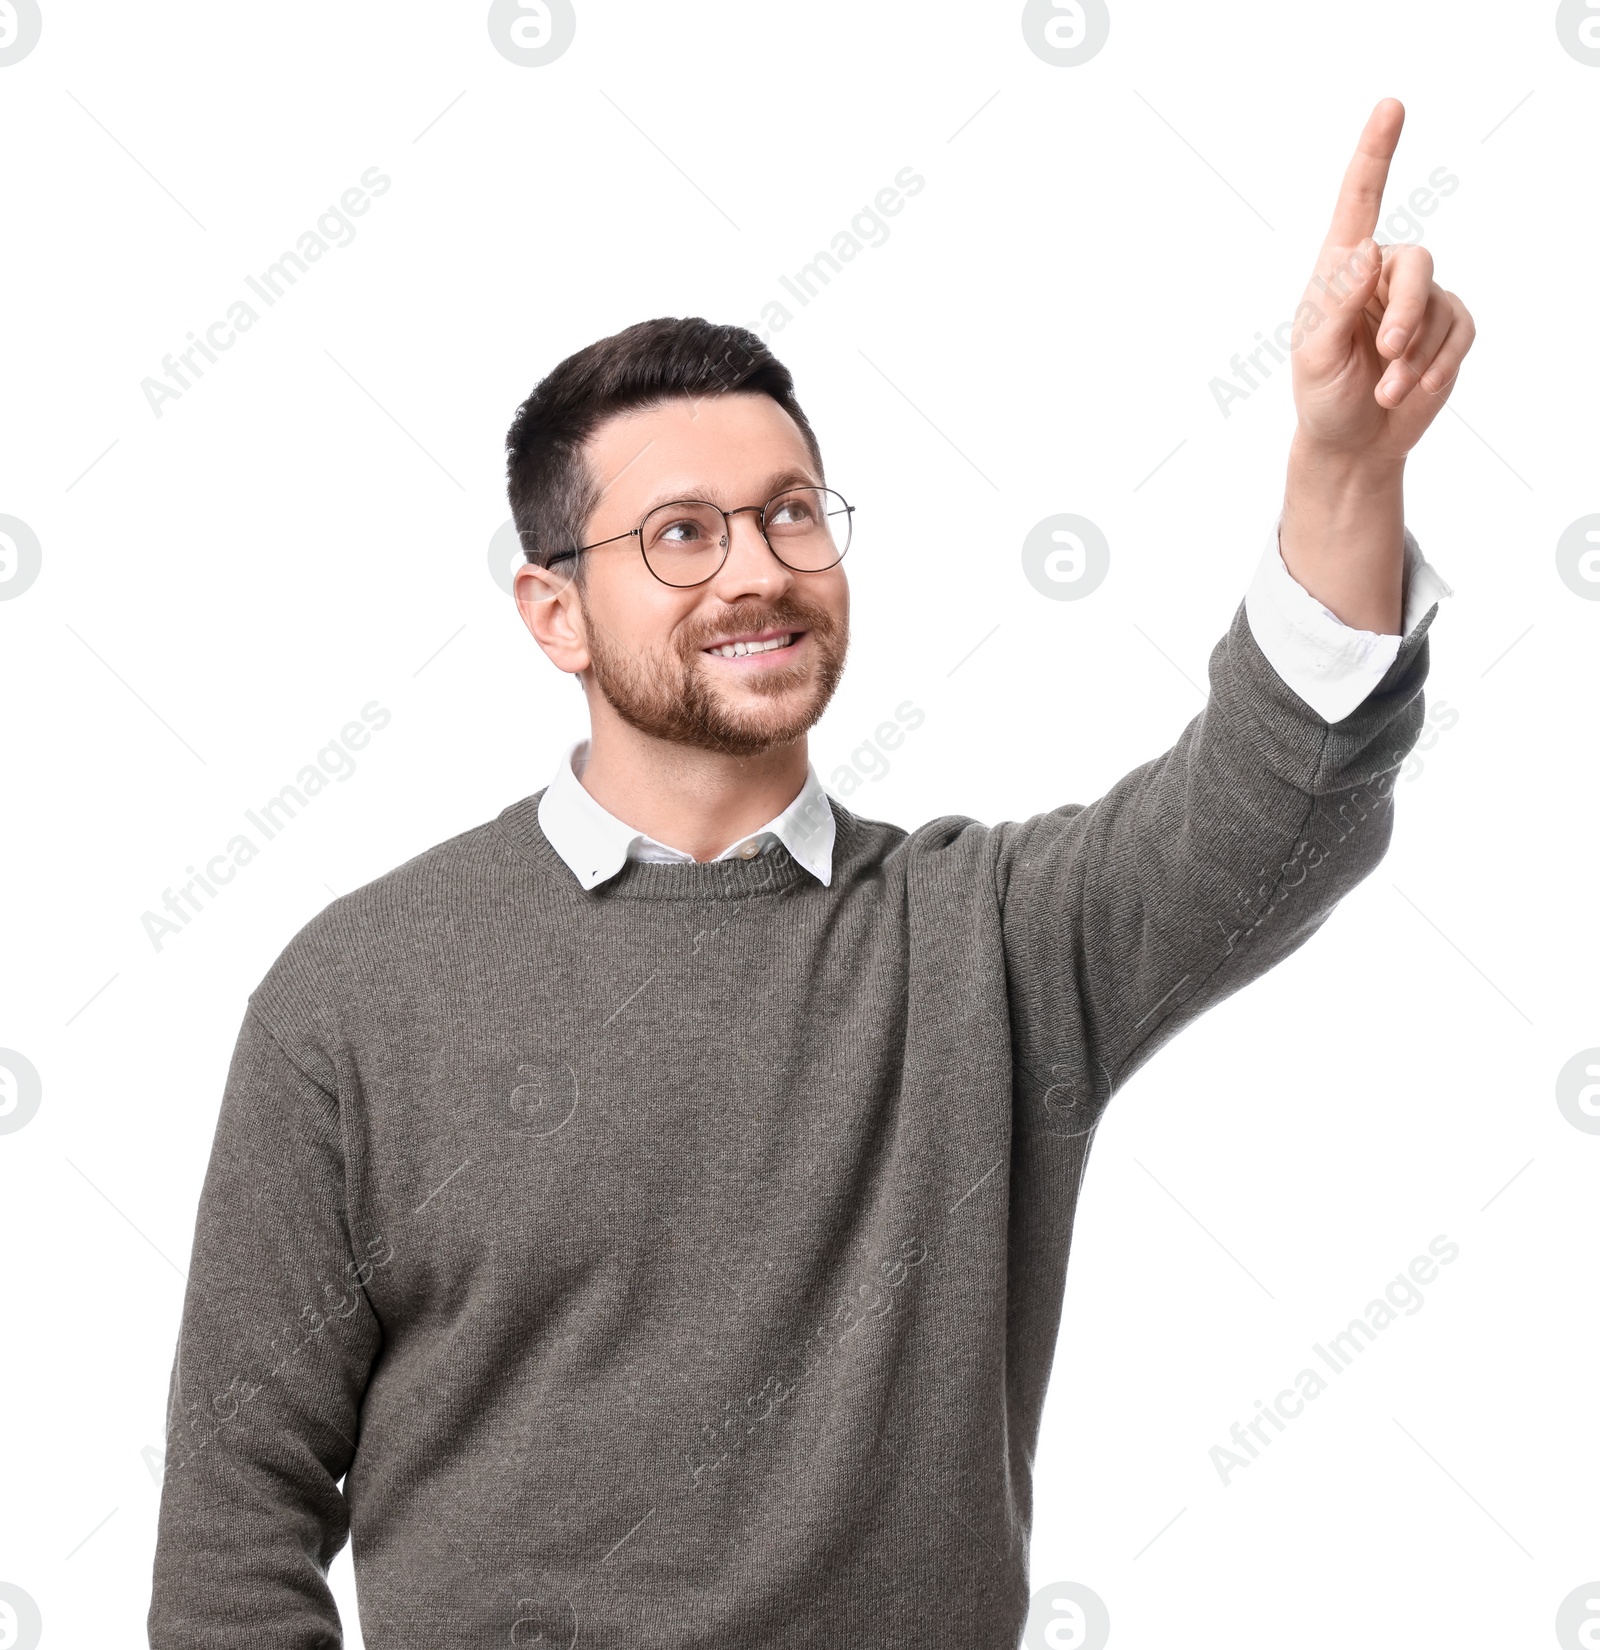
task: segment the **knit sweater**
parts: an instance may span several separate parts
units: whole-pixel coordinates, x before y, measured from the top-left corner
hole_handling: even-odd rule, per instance
[[[834,877],[825,887],[785,851],[699,864],[635,862],[586,892],[538,827],[539,792],[333,902],[295,934],[248,998],[202,1190],[170,1402],[149,1637],[154,1650],[313,1650],[342,1642],[325,1571],[348,1537],[368,1650],[531,1644],[663,1650],[1014,1649],[1026,1620],[1034,1452],[1058,1331],[1077,1194],[1095,1128],[1111,1095],[1184,1025],[1303,944],[1387,851],[1395,775],[1422,728],[1430,607],[1374,691],[1338,723],[1326,723],[1272,671],[1240,605],[1210,657],[1210,698],[1164,754],[1132,770],[1097,800],[993,825],[946,815],[912,830],[855,815],[835,799]]]

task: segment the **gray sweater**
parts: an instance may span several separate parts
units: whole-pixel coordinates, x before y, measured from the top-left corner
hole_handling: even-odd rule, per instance
[[[1242,602],[1210,658],[1210,700],[1165,754],[1131,771],[1098,800],[994,825],[946,815],[909,832],[839,805],[832,886],[823,887],[779,847],[757,859],[691,864],[634,863],[586,893],[538,828],[538,792],[332,903],[294,935],[250,997],[227,1080],[199,1210],[171,1395],[149,1632],[154,1650],[309,1650],[342,1642],[325,1570],[349,1536],[368,1650],[513,1645],[788,1650],[855,1645],[1013,1650],[1026,1619],[1034,1447],[1056,1342],[1078,1186],[1107,1099],[1181,1027],[1303,944],[1387,850],[1395,774],[1422,728],[1430,609],[1372,695],[1331,726],[1284,685],[1253,641]]]

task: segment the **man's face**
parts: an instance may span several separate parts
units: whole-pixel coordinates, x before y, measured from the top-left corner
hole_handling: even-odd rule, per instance
[[[761,534],[755,511],[730,516],[728,557],[718,573],[701,585],[681,589],[659,581],[646,566],[635,536],[583,552],[589,563],[581,615],[589,687],[601,694],[623,720],[653,737],[745,757],[800,738],[818,721],[842,674],[848,642],[848,587],[841,563],[821,572],[793,571],[777,560]],[[672,402],[615,416],[597,430],[585,448],[587,465],[604,492],[580,542],[588,544],[630,532],[655,505],[682,499],[708,500],[726,510],[763,503],[789,485],[822,484],[797,425],[770,396],[734,392]],[[729,657],[705,651],[712,643],[792,632],[794,640],[776,651]]]

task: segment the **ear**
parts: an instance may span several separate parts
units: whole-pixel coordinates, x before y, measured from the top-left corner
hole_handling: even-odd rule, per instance
[[[559,669],[576,677],[589,666],[586,625],[571,571],[557,572],[531,563],[517,569],[513,577],[513,592],[522,620],[551,662]]]

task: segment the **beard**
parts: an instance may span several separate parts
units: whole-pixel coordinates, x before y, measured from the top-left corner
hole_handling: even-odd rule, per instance
[[[753,756],[799,739],[815,724],[830,701],[842,675],[848,644],[848,625],[791,596],[767,610],[733,607],[713,625],[702,625],[672,640],[666,654],[644,657],[618,646],[583,604],[594,685],[622,720],[641,732],[661,740],[735,756]],[[763,630],[772,627],[807,631],[810,657],[782,669],[751,672],[744,684],[716,685],[701,649],[722,634]]]

